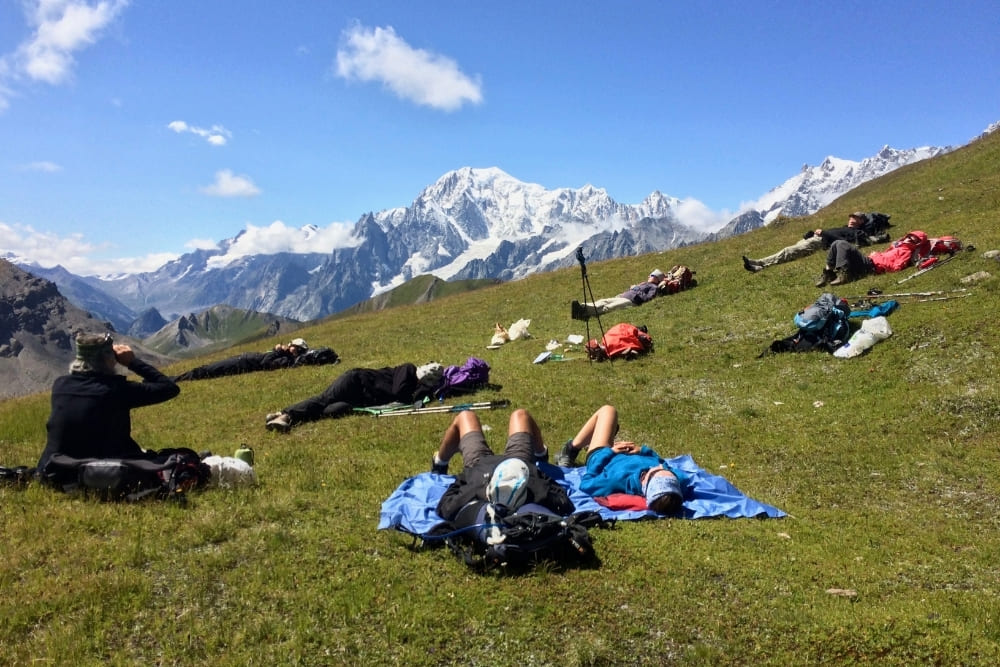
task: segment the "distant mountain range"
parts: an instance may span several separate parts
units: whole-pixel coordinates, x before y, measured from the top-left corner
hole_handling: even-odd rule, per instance
[[[149,311],[153,307],[165,322],[221,304],[305,322],[337,313],[427,273],[445,280],[472,279],[509,280],[574,264],[576,248],[583,247],[589,261],[642,254],[745,233],[782,216],[810,215],[855,186],[908,164],[944,153],[951,147],[898,150],[886,146],[876,155],[858,162],[829,157],[816,167],[803,166],[802,171],[760,198],[716,233],[707,233],[684,223],[680,200],[655,191],[638,204],[619,204],[605,190],[591,186],[551,190],[518,180],[497,168],[463,168],[449,172],[423,190],[409,206],[365,214],[355,224],[351,245],[326,252],[237,256],[231,252],[242,234],[219,243],[216,248],[188,253],[152,272],[112,277],[77,277],[61,267],[46,269],[16,257],[11,260],[33,274],[52,280],[73,303],[112,323],[116,330],[144,333],[158,320]]]

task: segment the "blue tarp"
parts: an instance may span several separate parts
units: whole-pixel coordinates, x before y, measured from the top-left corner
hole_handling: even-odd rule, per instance
[[[671,466],[690,474],[690,483],[681,512],[673,518],[693,519],[718,517],[741,518],[779,518],[787,515],[784,511],[749,498],[721,476],[711,474],[699,467],[689,455],[682,455],[666,461]],[[435,509],[442,495],[455,478],[451,475],[440,475],[428,472],[419,474],[404,481],[382,505],[378,529],[395,529],[418,535],[424,535],[434,526],[442,521]],[[586,468],[563,468],[543,463],[540,467],[567,490],[578,511],[595,510],[607,519],[632,520],[658,516],[651,511],[615,510],[602,506],[593,498],[580,490],[580,480]]]

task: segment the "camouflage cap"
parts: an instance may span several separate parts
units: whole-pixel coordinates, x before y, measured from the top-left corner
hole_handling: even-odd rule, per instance
[[[113,345],[114,339],[110,333],[104,333],[102,334],[78,334],[75,340],[77,349],[76,353],[77,359],[84,361],[93,361],[98,359],[103,355],[109,352],[113,352]]]

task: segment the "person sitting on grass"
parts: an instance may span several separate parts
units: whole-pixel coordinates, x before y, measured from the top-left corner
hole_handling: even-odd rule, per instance
[[[341,417],[351,413],[353,408],[378,406],[396,402],[411,404],[432,396],[442,378],[443,366],[435,361],[418,367],[411,363],[377,369],[367,368],[354,368],[342,373],[321,393],[289,406],[280,411],[265,416],[266,429],[286,433],[295,425],[328,417]]]
[[[572,467],[580,451],[586,450],[586,470],[581,479],[580,489],[593,497],[603,497],[618,493],[645,497],[647,508],[658,514],[663,515],[677,513],[683,501],[687,477],[683,472],[673,469],[651,448],[628,441],[614,441],[619,426],[617,409],[610,405],[603,405],[587,420],[576,436],[566,442],[556,460],[556,464],[563,467]]]
[[[129,345],[115,344],[111,334],[78,334],[75,339],[77,357],[70,365],[69,374],[58,377],[53,384],[51,392],[51,411],[46,425],[47,441],[37,466],[38,474],[44,479],[47,464],[53,455],[60,454],[76,458],[140,458],[147,455],[132,437],[130,411],[135,408],[162,403],[177,396],[181,390],[171,379],[149,364],[136,357]],[[144,379],[141,383],[132,381],[116,372],[116,364],[120,364]]]
[[[660,295],[665,276],[663,272],[658,269],[653,269],[645,282],[630,286],[627,290],[617,296],[600,299],[592,303],[581,303],[575,300],[571,303],[571,318],[578,320],[584,320],[623,308],[642,305]]]
[[[871,253],[866,256],[856,247],[844,241],[836,241],[829,247],[825,268],[815,284],[816,287],[843,285],[866,276],[900,271],[919,262],[930,255],[931,244],[926,233],[922,231],[912,231],[894,243],[885,251]]]
[[[499,482],[499,476],[515,472],[515,477],[504,482],[517,489],[517,500],[507,509],[512,510],[529,503],[538,504],[562,516],[570,515],[575,508],[566,491],[536,466],[536,461],[547,460],[548,452],[534,418],[525,409],[516,409],[510,415],[506,445],[503,454],[495,454],[486,441],[478,415],[473,410],[465,410],[458,413],[446,429],[439,447],[432,457],[431,473],[447,474],[450,459],[457,453],[462,455],[463,469],[441,498],[437,506],[437,513],[448,522],[454,520],[463,508],[474,502],[495,502],[488,489]]]
[[[770,255],[757,259],[742,258],[744,268],[751,272],[758,272],[770,266],[793,261],[811,254],[821,249],[828,249],[836,240],[843,240],[860,247],[888,241],[889,237],[884,228],[876,231],[868,214],[857,211],[850,214],[846,226],[828,229],[817,229],[808,231],[801,240]]]

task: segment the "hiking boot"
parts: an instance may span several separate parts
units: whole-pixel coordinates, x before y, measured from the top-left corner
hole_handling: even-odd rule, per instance
[[[851,278],[846,270],[837,270],[835,278],[829,282],[829,286],[836,286],[845,284],[851,281]]]
[[[585,307],[578,301],[574,300],[571,304],[571,318],[577,320],[589,320],[589,315]]]
[[[431,465],[431,472],[437,474],[443,475],[448,474],[448,462],[437,462],[436,454],[432,454]]]
[[[578,454],[578,450],[574,448],[572,439],[569,439],[564,445],[556,458],[556,465],[563,467],[572,467]]]
[[[743,265],[745,269],[750,272],[757,272],[763,269],[763,266],[762,266],[746,257],[747,256],[742,256]]]
[[[283,413],[279,413],[277,417],[266,422],[266,429],[270,431],[278,431],[282,433],[289,433],[291,426],[290,415]]]
[[[837,278],[837,274],[833,271],[829,269],[824,269],[822,273],[815,283],[815,287],[819,288],[827,285],[828,283]]]
[[[282,415],[282,413],[280,412],[274,412],[272,413],[268,413],[265,417],[265,423],[267,423],[276,419]]]

